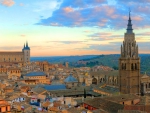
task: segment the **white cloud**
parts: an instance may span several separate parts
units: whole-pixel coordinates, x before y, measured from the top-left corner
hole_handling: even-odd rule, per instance
[[[12,6],[16,3],[12,0],[0,0],[0,4],[1,4],[8,7]]]
[[[52,16],[53,12],[58,9],[59,9],[60,6],[62,2],[62,0],[47,0],[43,1],[34,3],[33,7],[34,5],[34,7],[33,11],[37,13],[41,13],[44,12],[42,16],[46,18],[50,16]]]
[[[44,1],[35,3],[36,9],[33,11],[37,12],[46,11],[48,10],[53,11],[59,8],[59,7],[61,3],[60,1],[56,0],[46,0],[48,1]]]

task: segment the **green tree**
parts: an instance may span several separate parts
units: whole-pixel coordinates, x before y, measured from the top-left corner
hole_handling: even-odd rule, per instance
[[[86,98],[86,90],[84,88],[84,98]]]

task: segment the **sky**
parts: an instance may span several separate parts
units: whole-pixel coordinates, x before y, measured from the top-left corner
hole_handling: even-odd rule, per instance
[[[150,4],[150,0],[0,0],[0,51],[21,51],[25,42],[28,41],[31,51],[31,56],[57,56],[80,55],[88,55],[111,54],[120,54],[120,47],[123,41],[127,26],[129,11],[129,7],[131,11],[131,17],[134,31],[137,43],[139,47],[139,53],[150,53]]]

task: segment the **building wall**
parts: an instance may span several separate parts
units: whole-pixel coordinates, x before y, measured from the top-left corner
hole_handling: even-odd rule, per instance
[[[4,100],[0,100],[0,113],[5,113],[11,110],[10,107],[9,103],[8,102]]]
[[[9,69],[7,73],[8,75],[8,79],[13,79],[14,77],[19,78],[20,78],[21,74],[21,70],[16,68],[17,69]]]
[[[121,93],[127,94],[130,93],[139,94],[140,92],[140,60],[139,58],[137,59],[119,59],[119,74],[120,82],[119,80],[120,85],[120,89]],[[137,64],[137,68],[135,69],[132,68],[132,64]],[[126,68],[121,67],[123,66],[121,65],[126,64]]]
[[[22,62],[24,61],[23,57],[24,59],[24,53],[22,52],[0,52],[0,62]]]
[[[67,88],[69,88],[76,87],[78,84],[78,82],[68,82],[66,83],[65,83]]]
[[[30,62],[30,50],[23,50],[24,54],[24,62]]]
[[[38,80],[42,79],[46,79],[46,75],[44,76],[26,76],[23,78],[28,79],[38,79]]]
[[[5,68],[0,68],[0,73],[2,74],[3,73],[7,73],[7,70],[9,69]]]
[[[29,80],[25,80],[27,84],[35,84],[39,83],[50,84],[50,80],[48,79],[47,79],[46,75],[44,76],[33,76],[27,77],[27,76],[23,78],[27,79]]]

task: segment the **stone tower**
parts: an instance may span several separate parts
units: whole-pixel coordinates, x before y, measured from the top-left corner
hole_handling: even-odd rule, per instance
[[[24,43],[24,48],[22,50],[24,54],[24,62],[30,62],[30,47],[28,46],[28,42],[26,42],[26,46]]]
[[[129,11],[129,18],[127,26],[126,33],[124,34],[124,38],[123,45],[121,45],[121,55],[119,59],[119,74],[120,92],[124,94],[140,94],[140,59],[138,53],[138,45],[136,44],[135,35],[133,32],[131,20],[130,13]]]

